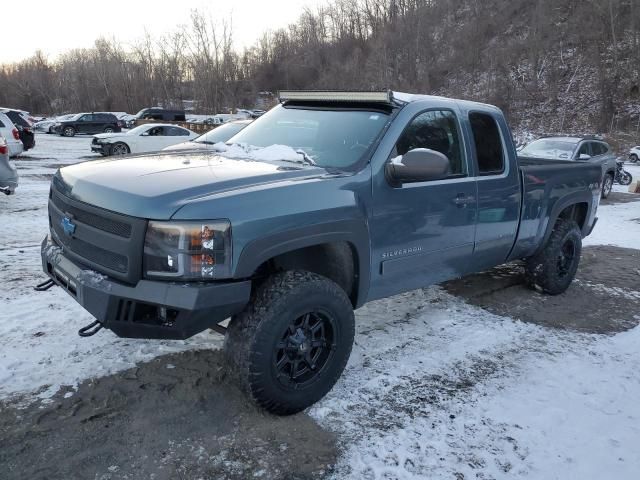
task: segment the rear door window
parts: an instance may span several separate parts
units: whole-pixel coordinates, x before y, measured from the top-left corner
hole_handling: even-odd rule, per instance
[[[606,154],[608,149],[607,148],[605,144],[598,142],[593,142],[592,145],[592,155],[594,156],[598,156]]]
[[[166,131],[167,129],[168,131],[167,135],[172,136],[188,136],[190,132],[185,129],[178,127],[166,127]]]
[[[505,170],[505,162],[502,139],[497,123],[491,115],[478,112],[473,112],[469,114],[469,119],[474,139],[479,175],[483,176],[492,175],[501,175]]]

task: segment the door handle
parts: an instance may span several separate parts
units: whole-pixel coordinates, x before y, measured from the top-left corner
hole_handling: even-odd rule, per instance
[[[465,194],[458,194],[452,201],[453,203],[459,207],[466,207],[466,205],[470,204],[475,202],[475,197],[470,195],[468,196],[463,195]]]

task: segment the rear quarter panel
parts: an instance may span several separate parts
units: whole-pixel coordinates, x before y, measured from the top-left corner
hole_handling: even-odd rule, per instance
[[[593,164],[564,161],[552,161],[532,159],[520,159],[520,166],[523,197],[519,232],[510,260],[531,256],[543,246],[561,212],[572,204],[583,203],[588,204],[586,217],[582,230],[584,236],[588,233],[595,220],[595,216],[600,197],[601,167]]]

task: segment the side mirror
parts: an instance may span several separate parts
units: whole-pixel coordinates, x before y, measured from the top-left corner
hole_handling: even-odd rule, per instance
[[[580,160],[588,160],[592,158],[590,155],[586,154],[580,154],[578,158]]]
[[[418,182],[439,180],[447,177],[450,173],[450,162],[447,156],[439,152],[429,149],[419,148],[411,150],[400,157],[397,157],[387,164],[386,171],[391,180],[397,183]]]

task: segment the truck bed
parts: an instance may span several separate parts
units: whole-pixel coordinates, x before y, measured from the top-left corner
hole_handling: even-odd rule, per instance
[[[550,218],[554,218],[563,208],[564,204],[570,201],[582,202],[580,207],[585,209],[583,235],[590,233],[588,226],[592,224],[599,201],[602,174],[600,166],[583,162],[575,162],[567,160],[554,160],[526,157],[517,157],[521,174],[522,196],[520,225],[517,237],[510,259],[524,258],[533,254],[544,242],[544,238]]]

